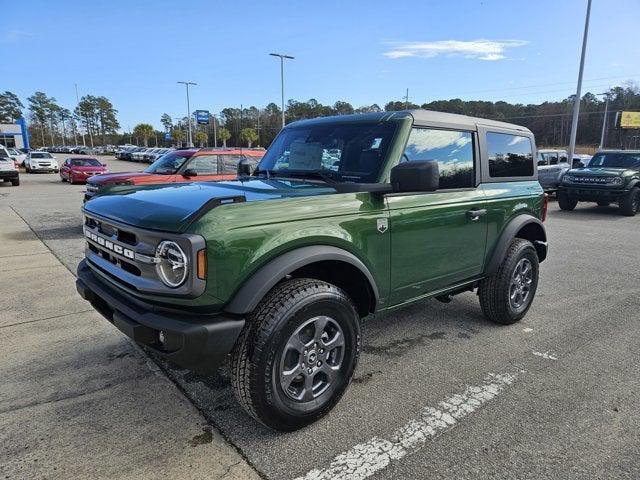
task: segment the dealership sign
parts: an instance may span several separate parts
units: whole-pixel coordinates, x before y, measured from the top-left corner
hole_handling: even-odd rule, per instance
[[[210,114],[209,111],[205,110],[196,110],[195,113],[197,124],[209,124],[209,118]]]
[[[640,112],[622,111],[620,118],[620,127],[623,128],[636,129],[640,129]]]

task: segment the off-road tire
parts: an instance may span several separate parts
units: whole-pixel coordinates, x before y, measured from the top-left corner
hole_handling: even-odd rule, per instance
[[[570,199],[566,193],[561,191],[562,192],[558,192],[557,198],[558,200],[558,204],[561,210],[570,211],[574,210],[578,203],[578,201],[574,199]]]
[[[630,190],[628,194],[621,198],[619,205],[622,214],[626,216],[635,216],[638,212],[640,208],[640,187],[635,187]]]
[[[11,182],[12,186],[19,186],[20,184],[20,179],[18,178],[16,179],[11,179]]]
[[[525,316],[533,301],[537,289],[539,269],[539,263],[537,253],[532,243],[525,239],[515,238],[509,247],[502,262],[496,272],[483,279],[480,283],[478,292],[481,308],[486,317],[494,322],[502,324],[513,324]],[[510,290],[512,275],[517,264],[523,258],[528,259],[532,265],[533,275],[529,298],[526,306],[523,310],[515,312],[510,301]]]
[[[600,201],[598,201],[597,204],[600,207],[607,207],[609,206],[611,202],[602,200]]]
[[[353,302],[341,289],[328,283],[313,279],[302,278],[286,280],[272,289],[249,316],[245,326],[231,353],[231,374],[233,391],[239,403],[248,414],[266,426],[283,431],[293,431],[315,422],[329,412],[340,399],[350,382],[358,361],[360,346],[360,331],[359,318]],[[326,391],[313,400],[299,404],[288,398],[275,378],[278,374],[282,352],[291,334],[308,319],[325,314],[332,315],[339,324],[344,334],[345,346],[343,361],[339,377],[331,391]]]

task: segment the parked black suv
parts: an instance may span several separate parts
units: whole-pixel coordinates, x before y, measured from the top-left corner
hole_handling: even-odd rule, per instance
[[[561,210],[573,210],[579,202],[595,202],[600,206],[606,206],[616,202],[624,215],[633,216],[640,211],[640,150],[607,150],[596,153],[585,168],[569,170],[564,176],[558,192],[558,200]]]

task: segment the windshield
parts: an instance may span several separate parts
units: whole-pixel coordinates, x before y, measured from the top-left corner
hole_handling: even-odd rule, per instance
[[[53,157],[48,153],[32,153],[31,156],[31,158],[39,158],[46,159],[50,159]]]
[[[640,153],[612,152],[602,152],[594,155],[588,165],[590,167],[600,167],[621,168],[640,169]]]
[[[193,155],[193,151],[177,151],[166,154],[150,165],[144,172],[148,173],[163,174],[173,174],[177,172],[187,159]]]
[[[98,160],[90,158],[86,158],[88,159],[71,159],[70,162],[72,166],[102,166],[102,165]]]
[[[382,123],[347,123],[321,124],[289,128],[284,129],[273,142],[258,167],[258,174],[268,171],[269,175],[290,176],[327,176],[336,181],[363,183],[372,183],[377,181],[380,169],[383,163],[397,127],[395,123],[386,122]]]

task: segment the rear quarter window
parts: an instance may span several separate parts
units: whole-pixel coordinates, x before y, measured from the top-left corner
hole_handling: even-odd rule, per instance
[[[508,178],[509,177],[528,177],[534,175],[533,146],[530,137],[510,134],[491,132],[487,132],[486,136],[487,146],[487,153],[489,164],[489,173],[490,177]]]

